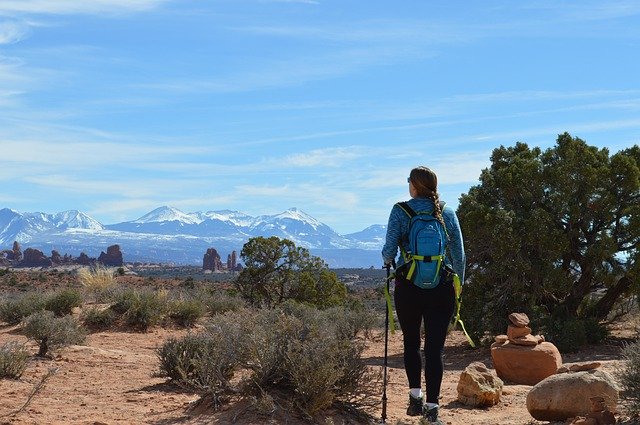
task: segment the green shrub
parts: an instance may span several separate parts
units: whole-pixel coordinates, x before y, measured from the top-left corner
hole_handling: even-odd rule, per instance
[[[624,362],[622,367],[615,372],[620,382],[623,389],[620,395],[625,402],[630,414],[635,415],[640,415],[640,341],[627,345],[623,350],[623,354]]]
[[[16,342],[9,342],[0,346],[0,379],[4,378],[17,379],[21,377],[26,367],[29,354],[27,350],[23,344]]]
[[[115,295],[115,302],[111,305],[111,309],[116,313],[122,315],[124,321],[127,325],[142,331],[146,331],[151,327],[158,324],[163,320],[168,309],[166,295],[149,289],[140,290],[132,289],[126,289]]]
[[[556,346],[561,353],[575,352],[588,343],[584,322],[580,319],[573,318],[567,319],[550,317],[544,321],[545,338]]]
[[[88,309],[83,315],[83,321],[86,326],[91,329],[100,330],[108,329],[116,322],[117,318],[116,313],[112,310],[108,308],[106,309],[101,309],[95,306]]]
[[[10,325],[16,325],[24,318],[37,311],[44,309],[46,303],[46,299],[45,295],[39,292],[28,292],[15,298],[7,300],[0,305],[0,320],[5,322]]]
[[[53,312],[57,316],[62,316],[70,314],[75,307],[80,307],[84,301],[79,291],[72,289],[64,289],[51,295],[47,298],[44,307],[45,309]]]
[[[39,345],[39,349],[38,356],[44,357],[50,351],[70,345],[84,342],[86,335],[85,331],[75,318],[70,316],[56,317],[53,312],[44,310],[35,313],[24,319],[23,328],[24,333],[27,337],[35,340]]]
[[[246,306],[245,301],[238,296],[229,295],[229,294],[223,291],[217,290],[202,297],[204,303],[209,314],[214,315],[224,313],[230,311],[238,311]]]
[[[609,331],[605,324],[601,323],[595,318],[588,318],[583,320],[587,343],[592,344],[599,344],[606,340],[609,335]]]
[[[363,344],[348,337],[353,331],[340,330],[335,318],[336,312],[329,310],[321,311],[299,304],[287,303],[287,308],[296,314],[283,310],[267,309],[238,311],[213,316],[205,325],[206,331],[196,335],[191,334],[181,339],[170,339],[158,351],[163,374],[171,378],[192,386],[218,402],[223,394],[230,391],[237,391],[256,400],[270,400],[274,397],[285,398],[288,404],[296,407],[307,415],[312,415],[330,406],[336,401],[353,402],[359,398],[362,402],[361,388],[371,379],[361,358]],[[239,389],[231,386],[233,373],[241,369],[249,371],[239,385]],[[278,407],[279,403],[267,403]]]
[[[191,327],[197,323],[203,316],[205,312],[205,306],[200,300],[194,299],[188,300],[176,300],[171,303],[169,315],[174,322],[183,327]]]

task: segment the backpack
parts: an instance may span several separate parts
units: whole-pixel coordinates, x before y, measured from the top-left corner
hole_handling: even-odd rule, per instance
[[[415,212],[405,201],[397,204],[410,218],[408,234],[408,244],[409,248],[406,252],[401,244],[400,248],[404,261],[401,274],[404,278],[411,281],[420,288],[431,289],[437,286],[440,281],[441,272],[445,256],[447,240],[447,234],[446,229],[434,215],[434,211],[421,211]],[[440,203],[441,211],[445,204]]]

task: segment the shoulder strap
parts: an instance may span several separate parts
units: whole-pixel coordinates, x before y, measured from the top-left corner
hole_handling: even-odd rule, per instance
[[[404,202],[399,202],[395,205],[397,205],[411,218],[415,217],[417,214],[408,204],[406,201]],[[442,201],[440,201],[440,210],[443,211],[446,205],[446,202]],[[433,214],[435,213],[435,209],[432,213]]]
[[[415,211],[409,206],[407,202],[400,202],[395,205],[397,205],[411,218],[415,217],[417,215]]]

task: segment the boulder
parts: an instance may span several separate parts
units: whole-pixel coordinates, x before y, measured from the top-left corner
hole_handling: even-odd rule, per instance
[[[611,375],[599,369],[585,371],[564,373],[550,376],[536,384],[527,395],[526,404],[528,411],[538,421],[563,421],[577,416],[588,417],[592,409],[592,398],[601,396],[608,410],[615,411],[617,406],[619,390],[617,385]]]
[[[482,362],[473,362],[462,372],[457,386],[458,400],[462,403],[468,406],[479,407],[486,407],[496,405],[500,400],[503,387],[503,381],[498,377],[494,371],[489,369]]]
[[[501,345],[494,344],[491,349],[492,362],[497,374],[502,380],[517,384],[534,385],[546,378],[555,374],[558,369],[562,364],[561,354],[553,343],[545,342],[531,346],[518,345],[508,342]]]

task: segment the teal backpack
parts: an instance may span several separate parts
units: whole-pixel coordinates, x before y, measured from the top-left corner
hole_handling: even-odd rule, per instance
[[[405,201],[397,204],[410,218],[408,234],[408,243],[409,249],[405,251],[401,243],[400,247],[404,262],[399,271],[404,278],[411,281],[420,288],[431,289],[437,286],[440,281],[441,272],[444,268],[443,263],[445,258],[447,239],[446,229],[434,215],[432,210],[415,212]],[[440,203],[441,209],[443,211],[445,203]]]

